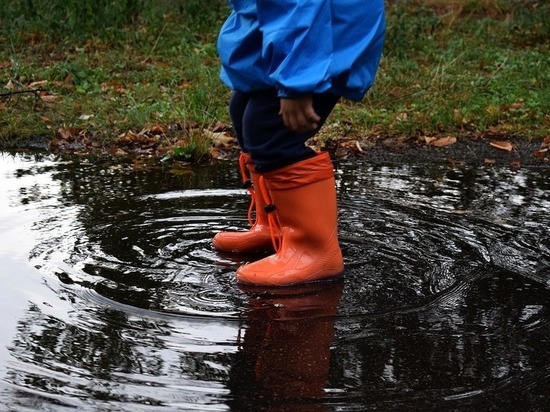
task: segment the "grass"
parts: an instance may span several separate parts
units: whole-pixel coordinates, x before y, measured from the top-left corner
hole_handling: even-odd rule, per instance
[[[528,137],[541,137],[548,133],[550,106],[550,73],[544,69],[550,62],[548,51],[548,6],[546,2],[530,3],[531,8],[527,8],[525,2],[513,1],[457,1],[443,2],[431,0],[423,2],[395,2],[390,9],[390,27],[385,56],[378,81],[367,101],[366,110],[359,105],[352,106],[345,112],[355,121],[356,117],[370,119],[372,126],[380,124],[383,133],[414,136],[439,134],[470,135],[493,133],[504,133]],[[374,108],[372,114],[367,112],[369,106]],[[378,122],[381,115],[385,120]]]
[[[110,2],[57,2],[55,7],[46,7],[32,1],[11,2],[0,16],[0,146],[21,145],[38,136],[51,140],[53,149],[93,147],[105,150],[134,150],[190,160],[202,159],[208,152],[213,131],[229,123],[226,106],[229,92],[218,79],[219,64],[215,47],[217,31],[228,11],[224,1],[203,2],[190,0],[184,3],[167,0],[156,2],[125,0],[112,9]],[[547,1],[515,0],[393,0],[388,3],[388,28],[384,54],[376,84],[363,102],[345,102],[337,107],[322,137],[327,140],[396,138],[415,139],[431,136],[475,137],[484,135],[511,136],[532,139],[547,137],[550,129],[550,41],[550,6]],[[71,144],[80,139],[80,146]]]

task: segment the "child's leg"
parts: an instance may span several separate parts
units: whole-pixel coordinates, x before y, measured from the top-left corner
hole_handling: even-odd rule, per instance
[[[273,245],[265,211],[263,199],[255,194],[257,189],[259,176],[255,169],[247,149],[244,144],[243,137],[243,118],[250,95],[246,93],[238,92],[234,92],[231,97],[229,109],[236,137],[243,153],[241,153],[239,160],[239,164],[244,187],[246,187],[251,197],[251,201],[248,218],[252,226],[248,231],[231,232],[227,231],[217,233],[213,239],[213,245],[216,249],[224,251],[245,252],[272,251]]]
[[[242,137],[245,148],[250,154],[254,162],[257,171],[263,173],[289,165],[314,156],[314,151],[305,145],[306,141],[317,133],[318,129],[309,133],[297,134],[291,131],[285,126],[279,113],[280,103],[276,90],[251,93],[248,98],[242,119],[242,124],[236,125],[242,129]],[[340,98],[332,94],[313,94],[313,101],[314,109],[321,118],[318,128],[322,126]]]
[[[243,152],[249,152],[244,146],[243,135],[243,119],[244,115],[250,95],[251,94],[235,91],[234,91],[231,96],[229,104],[229,112],[238,143],[240,147]]]

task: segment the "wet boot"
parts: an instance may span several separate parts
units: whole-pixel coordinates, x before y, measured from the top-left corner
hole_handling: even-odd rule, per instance
[[[312,158],[261,175],[259,181],[262,196],[267,210],[276,250],[275,254],[255,262],[241,266],[237,271],[237,281],[244,283],[269,286],[284,286],[338,277],[343,273],[344,268],[342,254],[338,243],[336,194],[333,168],[328,153],[321,153]]]
[[[254,170],[254,166],[248,153],[242,153],[239,159],[239,163],[244,186],[248,191],[251,197],[251,201],[248,213],[248,219],[251,227],[248,231],[240,232],[221,232],[216,234],[212,242],[215,249],[222,251],[239,252],[243,253],[256,252],[273,251],[273,244],[272,242],[263,200],[261,196],[257,196],[255,188],[259,186],[259,174]]]

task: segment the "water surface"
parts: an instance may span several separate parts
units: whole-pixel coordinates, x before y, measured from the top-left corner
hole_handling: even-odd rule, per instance
[[[218,230],[245,229],[247,200],[233,163],[193,166],[176,173],[103,159],[65,158],[33,154],[0,155],[0,278],[2,282],[0,329],[0,411],[114,410],[119,411],[191,410],[288,411],[431,410],[544,410],[549,404],[550,356],[550,172],[548,168],[452,168],[437,164],[375,164],[366,160],[336,163],[341,244],[346,264],[344,281],[291,288],[276,293],[272,290],[244,288],[235,283],[234,272],[239,265],[262,256],[217,253],[209,241]]]

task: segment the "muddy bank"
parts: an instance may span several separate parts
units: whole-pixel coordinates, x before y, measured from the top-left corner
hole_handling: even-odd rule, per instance
[[[391,139],[374,142],[362,149],[361,155],[375,162],[433,163],[446,163],[452,166],[470,165],[499,166],[509,166],[514,169],[522,167],[550,167],[550,139],[529,141],[524,139],[508,139],[504,140],[486,139],[458,138],[455,143],[444,147],[435,147],[410,141],[402,141]],[[503,146],[504,141],[508,144]],[[499,148],[501,146],[506,149]]]
[[[315,149],[329,151],[334,160],[344,160],[356,158],[362,158],[375,163],[406,163],[410,164],[445,163],[453,167],[459,167],[463,165],[494,166],[508,166],[513,169],[524,167],[535,167],[550,168],[550,138],[528,140],[524,138],[483,138],[462,137],[451,143],[438,147],[431,142],[420,141],[415,139],[391,138],[372,138],[360,141],[347,139],[335,140],[317,146],[314,141],[312,145]],[[3,149],[18,151],[44,151],[64,155],[72,154],[83,155],[110,156],[123,159],[148,159],[148,163],[167,161],[188,164],[184,159],[170,158],[167,154],[167,148],[155,144],[150,138],[143,143],[137,140],[130,143],[122,143],[105,146],[98,146],[85,139],[77,138],[63,141],[37,136],[31,139],[9,145]],[[213,133],[212,146],[208,155],[198,159],[202,163],[218,160],[232,160],[237,158],[240,151],[235,139],[226,131]]]

